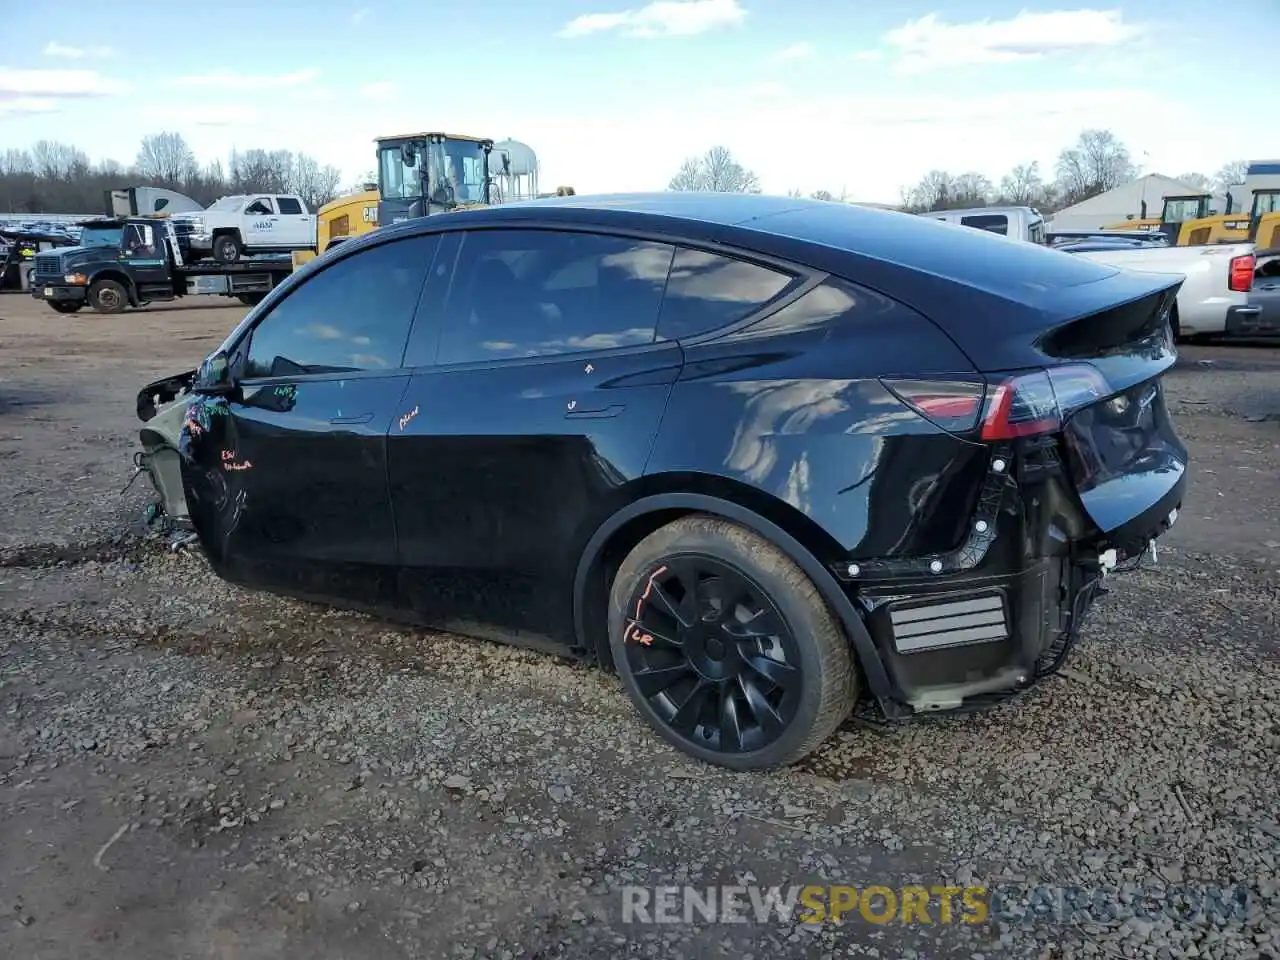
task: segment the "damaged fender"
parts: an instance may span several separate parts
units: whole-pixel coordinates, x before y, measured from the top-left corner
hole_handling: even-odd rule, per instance
[[[145,386],[137,395],[137,415],[145,423],[139,434],[141,450],[134,455],[135,467],[142,472],[146,472],[160,499],[160,515],[167,516],[175,525],[186,528],[191,524],[181,476],[180,465],[182,438],[189,402],[192,398],[189,391],[198,371],[191,370],[184,373],[160,379]]]

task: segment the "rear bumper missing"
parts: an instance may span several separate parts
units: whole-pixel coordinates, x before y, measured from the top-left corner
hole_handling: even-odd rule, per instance
[[[1105,533],[1096,526],[1067,481],[1050,446],[1034,451],[996,451],[991,462],[1017,462],[1015,469],[990,472],[970,521],[974,534],[953,553],[911,560],[851,563],[837,573],[861,613],[889,681],[890,695],[878,699],[878,720],[905,721],[926,714],[977,710],[1008,700],[1058,671],[1074,648],[1110,565],[1137,558],[1174,523],[1185,489],[1185,470],[1164,474],[1168,487],[1144,508]]]

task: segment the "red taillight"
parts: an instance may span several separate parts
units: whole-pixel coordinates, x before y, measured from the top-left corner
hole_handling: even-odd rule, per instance
[[[943,429],[957,433],[967,433],[979,428],[982,440],[1005,440],[1057,431],[1068,416],[1082,407],[1104,398],[1113,392],[1100,372],[1090,364],[1069,364],[1044,370],[1009,375],[995,375],[990,385],[975,381],[882,379],[883,385],[911,409]]]
[[[1252,289],[1254,274],[1256,267],[1256,260],[1254,254],[1247,254],[1232,258],[1229,267],[1229,289],[1234,292],[1247,293]]]
[[[981,422],[981,436],[985,441],[1003,440],[1054,432],[1060,429],[1062,422],[1077,409],[1107,396],[1111,391],[1105,379],[1096,368],[1085,364],[1073,364],[1009,377],[997,383],[988,395]]]
[[[899,399],[915,411],[943,429],[953,432],[968,432],[977,425],[985,393],[985,384],[979,381],[941,381],[885,379],[881,383]]]

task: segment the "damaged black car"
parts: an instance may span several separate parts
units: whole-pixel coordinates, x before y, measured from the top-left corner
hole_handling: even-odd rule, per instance
[[[146,387],[139,396],[144,467],[160,492],[159,511],[193,529],[215,572],[234,582],[467,634],[547,648],[616,669],[639,712],[666,740],[700,759],[743,770],[792,763],[810,752],[852,714],[882,723],[993,704],[1030,688],[1064,663],[1107,573],[1141,558],[1177,517],[1186,484],[1187,454],[1170,421],[1160,380],[1175,360],[1169,317],[1181,279],[1124,272],[1079,257],[913,216],[841,204],[763,196],[665,193],[520,202],[384,227],[317,259],[274,290],[199,368]]]

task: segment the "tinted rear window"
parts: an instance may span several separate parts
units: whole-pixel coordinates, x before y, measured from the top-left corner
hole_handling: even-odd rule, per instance
[[[775,300],[799,280],[794,275],[740,260],[696,250],[679,247],[672,263],[658,327],[658,338],[668,340],[692,338],[738,322]]]

